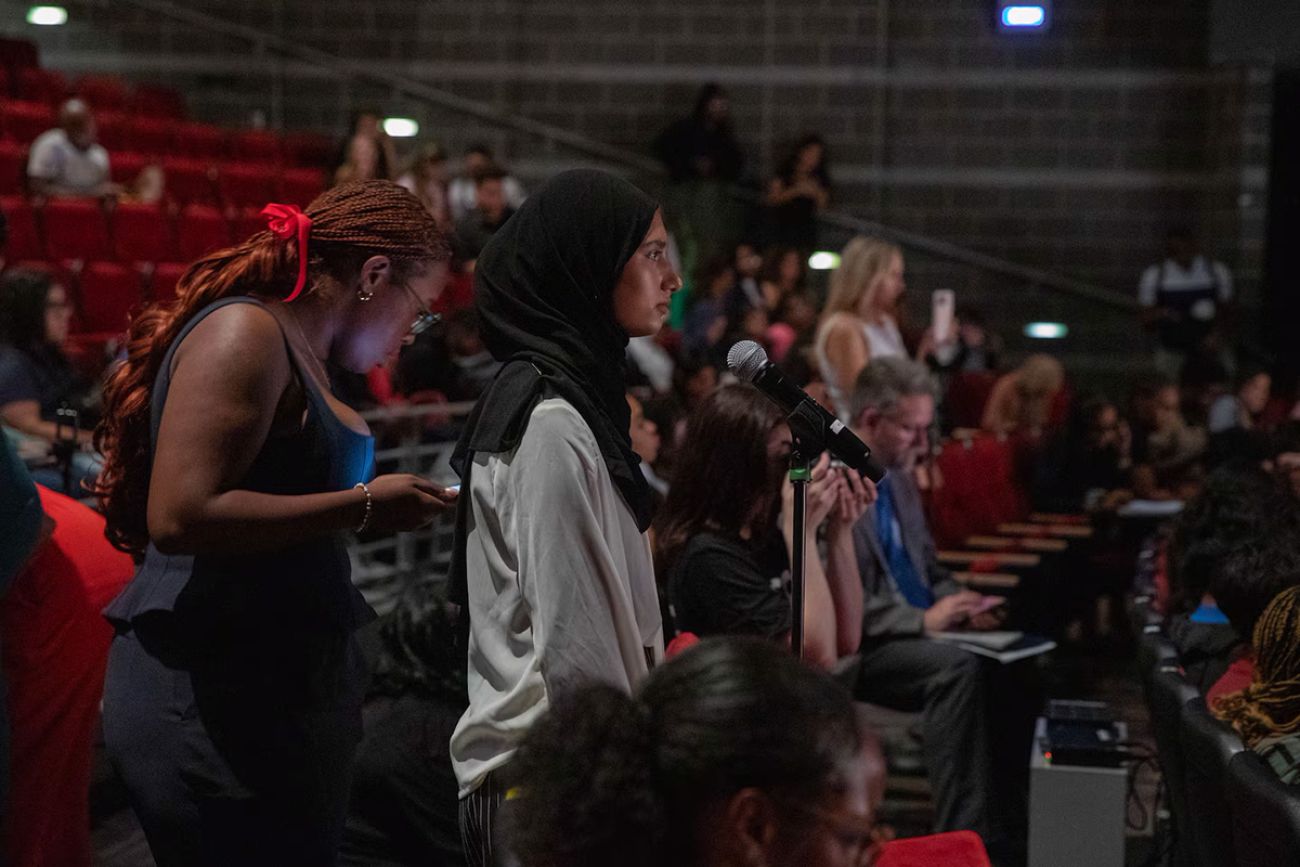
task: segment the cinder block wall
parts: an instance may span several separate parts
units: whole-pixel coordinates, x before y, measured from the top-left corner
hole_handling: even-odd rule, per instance
[[[1207,54],[1208,0],[1058,0],[1049,34],[1010,36],[993,31],[993,0],[317,0],[187,0],[181,5],[416,78],[454,93],[642,152],[658,129],[689,110],[697,85],[716,80],[731,89],[737,130],[756,181],[766,177],[791,140],[806,131],[818,131],[831,142],[836,204],[870,218],[1131,293],[1141,269],[1158,256],[1167,224],[1199,222],[1208,247],[1236,270],[1247,295],[1259,271],[1271,84],[1266,71],[1211,66]],[[254,52],[244,40],[210,34],[118,0],[70,4],[70,26],[45,30],[21,23],[27,3],[0,0],[0,29],[38,38],[48,65],[70,72],[106,71],[182,85],[197,116],[224,123],[248,123],[256,114],[274,125],[341,131],[351,108],[362,102],[413,114],[452,148],[479,137],[497,142],[518,165],[542,170],[569,157],[524,137],[494,134],[477,122],[397,100],[385,89],[347,84],[315,68]]]

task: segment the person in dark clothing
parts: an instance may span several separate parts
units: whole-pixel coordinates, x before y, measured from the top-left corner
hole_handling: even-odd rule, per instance
[[[783,482],[791,451],[791,433],[779,410],[750,385],[728,385],[709,395],[691,418],[666,501],[656,524],[656,569],[677,629],[704,637],[714,635],[751,635],[787,644],[792,622],[788,588],[794,539],[792,489]],[[851,527],[870,501],[874,488],[855,474],[829,469],[820,463],[809,490],[806,527],[808,535],[804,654],[812,662],[830,668],[840,656],[855,651],[860,633],[861,587],[854,560]],[[827,525],[827,560],[825,568],[816,553],[815,531],[824,521]]]
[[[77,374],[63,350],[73,310],[67,291],[46,272],[30,269],[13,269],[0,278],[0,422],[18,438],[20,454],[35,464],[35,481],[72,496],[83,496],[83,483],[92,482],[100,466],[92,452],[90,428],[98,418],[98,395],[96,389]],[[70,462],[69,489],[64,491],[64,472],[54,465],[55,444],[63,441],[77,448],[64,456]],[[78,429],[60,419],[60,409],[74,410],[81,425]]]
[[[675,182],[703,179],[717,179],[733,182],[739,179],[743,165],[743,157],[733,131],[730,116],[728,95],[720,85],[710,84],[703,87],[697,97],[694,110],[690,116],[674,123],[661,133],[652,148],[668,169],[671,180]]]
[[[106,751],[125,785],[158,866],[334,865],[345,818],[353,755],[361,734],[361,708],[369,673],[354,633],[375,616],[351,582],[345,531],[418,529],[455,502],[455,495],[411,474],[372,477],[374,445],[364,421],[328,390],[327,360],[359,373],[381,363],[433,320],[428,309],[446,282],[447,243],[417,198],[389,181],[342,184],[316,198],[307,208],[268,205],[269,230],[198,260],[180,281],[177,304],[146,309],[132,324],[129,355],[108,384],[105,418],[95,436],[108,458],[97,487],[112,543],[141,561],[132,582],[104,611],[114,630],[105,684],[103,722]]]
[[[819,135],[809,134],[799,140],[768,185],[764,202],[766,208],[767,244],[793,247],[805,256],[813,250],[817,240],[817,215],[829,205],[831,189],[826,143]]]
[[[504,183],[509,173],[497,166],[489,166],[478,171],[474,177],[476,196],[476,206],[456,224],[456,247],[457,257],[470,271],[486,243],[515,212],[508,204]]]
[[[341,867],[420,867],[463,864],[464,854],[459,828],[457,784],[447,745],[466,704],[463,660],[458,659],[455,618],[437,592],[425,586],[411,587],[380,628],[380,656],[364,713],[365,733],[356,757],[347,824],[340,852]]]
[[[1128,483],[1130,434],[1115,405],[1105,398],[1095,397],[1077,405],[1066,428],[1053,436],[1039,456],[1033,489],[1033,500],[1038,509],[1049,512],[1080,512],[1101,503],[1105,494],[1124,488]]]

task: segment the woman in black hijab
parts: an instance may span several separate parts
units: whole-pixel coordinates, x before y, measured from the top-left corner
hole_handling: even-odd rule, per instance
[[[662,631],[647,531],[651,516],[651,495],[631,446],[623,364],[628,338],[655,334],[666,320],[670,297],[682,284],[666,257],[667,235],[658,204],[628,182],[600,171],[576,170],[557,175],[529,199],[484,248],[476,267],[476,303],[487,348],[504,366],[471,415],[452,462],[463,477],[450,593],[468,612],[469,707],[452,737],[451,752],[460,787],[462,832],[471,864],[489,863],[493,815],[509,786],[509,761],[524,734],[557,692],[591,681],[605,681],[629,692],[662,654]]]

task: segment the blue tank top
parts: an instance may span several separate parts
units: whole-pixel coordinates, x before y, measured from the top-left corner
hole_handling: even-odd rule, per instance
[[[305,676],[314,681],[311,672],[330,665],[355,629],[375,616],[350,580],[350,563],[342,534],[332,533],[273,551],[242,553],[235,538],[226,554],[165,555],[150,544],[133,580],[103,612],[119,633],[135,630],[146,645],[152,639],[183,668],[218,664],[237,677],[258,676],[279,684]],[[308,401],[304,424],[296,433],[267,439],[238,487],[267,494],[295,495],[344,490],[370,478],[373,468],[373,438],[351,430],[337,417],[313,380],[303,372],[286,338],[284,347]],[[152,391],[151,438],[156,439],[170,383],[172,359],[177,347],[200,321],[219,308],[240,302],[265,306],[251,297],[232,297],[210,304],[190,320],[167,351]]]

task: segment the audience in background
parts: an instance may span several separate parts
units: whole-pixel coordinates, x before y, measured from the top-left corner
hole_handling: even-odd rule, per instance
[[[815,338],[814,350],[821,376],[826,384],[835,412],[843,420],[848,418],[850,396],[860,372],[873,359],[889,357],[909,357],[895,316],[898,302],[905,288],[903,254],[895,244],[873,238],[860,236],[851,240],[843,250],[840,267],[831,274],[829,294]]]
[[[984,430],[999,434],[1024,434],[1034,437],[1042,436],[1052,419],[1052,412],[1065,380],[1064,368],[1054,357],[1043,354],[1035,354],[1026,359],[1018,368],[1000,377],[994,386],[986,405],[981,426]]]
[[[350,132],[340,146],[333,172],[333,179],[335,184],[357,181],[392,179],[398,167],[395,146],[383,128],[381,114],[372,110],[361,110],[354,115]]]
[[[736,245],[732,253],[733,269],[737,278],[733,292],[734,300],[728,302],[731,304],[746,303],[751,306],[765,305],[766,301],[760,283],[764,260],[753,243],[743,242]]]
[[[662,442],[656,422],[646,417],[642,403],[635,395],[628,393],[627,398],[631,414],[630,429],[630,437],[633,450],[641,459],[641,471],[647,482],[655,492],[660,500],[667,495],[669,487],[667,480],[660,478],[653,469],[658,458]]]
[[[1065,428],[1053,435],[1037,459],[1032,493],[1036,507],[1045,512],[1074,513],[1115,507],[1127,496],[1131,466],[1131,432],[1114,403],[1102,397],[1095,397],[1081,402],[1075,407]]]
[[[766,240],[769,244],[792,247],[806,256],[814,249],[817,239],[817,215],[829,205],[831,188],[826,143],[819,135],[809,134],[801,138],[780,166],[776,175],[769,181],[764,201],[765,209],[764,219]]]
[[[59,113],[59,126],[42,134],[32,143],[27,166],[28,187],[31,193],[40,196],[63,197],[114,197],[121,189],[110,181],[110,159],[107,150],[97,142],[97,126],[89,106],[82,99],[71,99],[63,104]]]
[[[489,165],[478,170],[474,178],[475,202],[474,208],[457,221],[455,229],[457,257],[468,271],[473,271],[475,261],[485,245],[513,214],[505,184],[509,175],[499,166]]]
[[[1283,783],[1300,784],[1300,586],[1292,586],[1278,594],[1262,613],[1255,627],[1252,642],[1255,652],[1255,665],[1249,684],[1239,691],[1221,695],[1212,704],[1213,711],[1237,730],[1246,746],[1260,755]]]
[[[1282,488],[1300,501],[1300,421],[1290,420],[1278,427],[1270,439],[1269,457],[1264,463],[1265,469],[1272,473]]]
[[[713,354],[727,332],[729,305],[737,304],[745,308],[751,306],[743,296],[732,296],[737,282],[730,258],[717,258],[707,263],[696,273],[692,286],[682,330],[682,348],[689,353]],[[724,356],[726,347],[722,347]]]
[[[1235,391],[1220,396],[1210,405],[1207,422],[1207,431],[1211,435],[1234,429],[1250,430],[1256,427],[1257,420],[1268,404],[1271,392],[1271,377],[1267,371],[1257,367],[1244,367],[1238,371]]]
[[[511,848],[524,867],[577,867],[616,863],[635,867],[706,864],[716,867],[803,867],[853,867],[870,863],[875,842],[871,792],[877,785],[850,698],[830,679],[797,662],[789,653],[757,640],[722,639],[702,642],[654,671],[633,698],[600,684],[588,687],[557,703],[533,728],[519,753],[520,797],[513,803]]]
[[[983,314],[978,308],[966,306],[957,308],[955,320],[953,339],[943,344],[934,343],[932,332],[927,330],[923,345],[918,348],[918,355],[938,374],[993,372],[999,370],[1003,349],[1000,336],[989,332]]]
[[[35,479],[50,487],[63,491],[63,472],[52,466],[58,444],[66,444],[70,452],[60,457],[71,464],[69,495],[80,496],[82,481],[91,482],[98,473],[98,462],[91,453],[92,428],[98,417],[98,391],[78,376],[63,350],[72,314],[72,305],[65,288],[43,271],[12,269],[0,276],[0,423],[17,442],[19,453],[36,466]],[[60,408],[76,410],[81,426],[74,428],[70,419],[60,419]]]
[[[408,163],[407,170],[396,180],[399,185],[416,195],[443,231],[450,231],[453,227],[448,194],[448,178],[446,168],[447,156],[439,142],[428,142],[417,150]]]
[[[1134,390],[1130,415],[1133,431],[1133,486],[1135,495],[1143,499],[1185,498],[1194,493],[1200,480],[1202,459],[1208,443],[1204,428],[1189,425],[1182,415],[1180,394],[1177,386],[1165,381],[1141,383]]]
[[[458,224],[472,213],[478,205],[477,190],[477,179],[480,174],[491,169],[503,169],[502,164],[497,161],[491,148],[485,144],[477,143],[468,147],[464,153],[461,173],[450,181],[448,188],[448,202],[453,223]],[[501,185],[508,209],[517,210],[526,198],[522,184],[507,171],[501,177]]]

